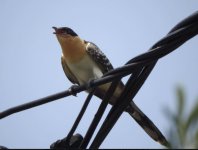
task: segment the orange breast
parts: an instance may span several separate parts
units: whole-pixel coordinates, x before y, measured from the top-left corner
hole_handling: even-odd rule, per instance
[[[63,54],[66,59],[66,61],[68,61],[72,63],[80,61],[85,55],[86,53],[86,46],[82,40],[78,37],[73,37],[65,39],[61,42],[60,41],[61,45]]]

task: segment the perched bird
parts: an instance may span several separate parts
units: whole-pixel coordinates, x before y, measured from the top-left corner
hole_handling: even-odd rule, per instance
[[[103,74],[113,69],[112,65],[108,59],[104,54],[94,43],[86,41],[82,39],[71,29],[67,27],[62,27],[58,28],[53,26],[54,32],[58,40],[62,49],[62,54],[61,61],[63,69],[67,77],[71,82],[75,84],[82,85],[88,83],[91,79],[95,79],[102,78]],[[145,131],[151,138],[166,146],[167,142],[165,138],[159,130],[149,118],[137,107],[132,100],[130,104],[126,110]],[[115,91],[113,96],[109,101],[110,105],[114,105],[117,99],[121,93],[124,88],[124,84],[120,80],[120,82]],[[96,88],[94,95],[102,99],[104,96],[110,85],[110,83],[107,83]]]

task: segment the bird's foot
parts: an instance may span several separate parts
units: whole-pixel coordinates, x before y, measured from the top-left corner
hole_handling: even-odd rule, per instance
[[[77,92],[75,92],[75,89],[80,86],[75,84],[71,86],[68,90],[73,96],[77,96]]]

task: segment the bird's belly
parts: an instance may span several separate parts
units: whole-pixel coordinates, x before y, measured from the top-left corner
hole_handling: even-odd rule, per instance
[[[86,84],[87,83],[92,79],[97,79],[101,77],[102,77],[103,74],[101,70],[98,66],[92,59],[87,56],[88,57],[83,58],[83,59],[76,63],[67,63],[69,68],[77,79],[80,85]],[[101,85],[96,88],[100,91],[100,95],[95,95],[97,96],[101,99],[102,99],[105,93],[108,89],[110,85],[110,83],[108,83]],[[122,88],[121,87],[117,87],[113,97],[108,101],[112,104],[116,103],[115,102],[115,101],[120,94],[122,90]],[[87,92],[89,92],[88,90]]]
[[[101,77],[103,74],[99,67],[98,66],[89,56],[86,56],[78,62],[74,63],[68,63],[68,65],[72,72],[78,80],[78,81],[80,84],[80,85],[84,84],[88,82],[92,79],[96,79]]]

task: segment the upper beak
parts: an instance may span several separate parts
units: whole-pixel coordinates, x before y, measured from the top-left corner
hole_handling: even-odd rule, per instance
[[[58,34],[58,28],[56,27],[51,27],[56,31],[54,32],[52,33],[54,34]]]

